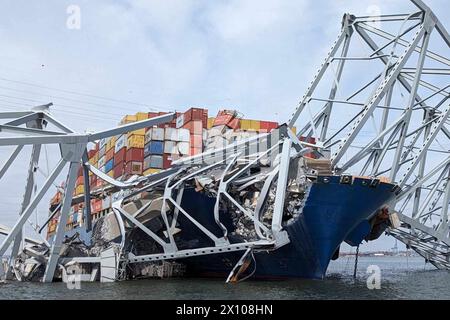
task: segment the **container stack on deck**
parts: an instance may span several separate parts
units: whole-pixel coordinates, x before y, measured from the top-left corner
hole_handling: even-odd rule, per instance
[[[213,148],[219,148],[240,140],[262,133],[269,132],[279,126],[276,122],[242,119],[236,111],[224,110],[219,112],[216,117],[208,118],[208,110],[199,108],[191,108],[183,113],[177,113],[176,117],[172,122],[129,132],[129,133],[100,140],[88,152],[89,163],[116,180],[124,181],[134,175],[147,175],[159,172],[170,167],[172,162],[184,157],[192,156]],[[91,212],[94,221],[110,211],[114,195],[102,193],[101,198],[95,198],[91,200]],[[66,230],[70,230],[84,225],[83,203],[71,207]],[[118,125],[122,125],[166,114],[162,112],[139,112],[134,115],[125,115]],[[103,190],[107,185],[104,181],[91,173],[89,173],[89,181],[91,191]],[[80,168],[74,193],[74,197],[82,197],[84,192],[84,181],[83,172]],[[48,224],[47,237],[51,237],[55,233],[59,212]],[[51,201],[50,211],[53,211],[60,202],[63,195],[58,191]]]

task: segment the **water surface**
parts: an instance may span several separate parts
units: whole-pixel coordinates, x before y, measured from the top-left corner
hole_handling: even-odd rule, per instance
[[[247,281],[236,284],[227,284],[221,279],[160,279],[128,281],[113,283],[82,283],[80,289],[69,290],[65,283],[51,283],[53,284],[11,282],[0,285],[0,299],[162,299],[188,299],[192,300],[211,299],[450,299],[450,272],[437,270],[429,264],[425,264],[424,259],[415,257],[359,257],[357,278],[353,279],[354,257],[343,257],[331,263],[327,276],[324,280],[310,280],[260,281]],[[381,290],[369,290],[366,283],[369,275],[366,271],[369,265],[377,265],[381,272]]]

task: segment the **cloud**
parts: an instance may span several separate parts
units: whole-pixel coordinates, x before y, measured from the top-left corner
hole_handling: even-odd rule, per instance
[[[35,83],[51,87],[145,104],[163,109],[182,109],[192,105],[208,107],[212,116],[220,108],[237,108],[248,117],[284,121],[288,119],[339,32],[342,15],[347,12],[364,15],[370,6],[379,5],[383,14],[410,12],[416,10],[408,1],[306,0],[289,1],[279,0],[229,0],[206,1],[184,0],[160,1],[154,0],[100,1],[56,1],[36,4],[23,0],[5,1],[0,16],[0,35],[2,42],[0,65],[1,77]],[[133,113],[146,108],[130,103],[121,103],[0,81],[0,86],[28,92],[19,93],[0,87],[0,94],[54,102],[56,116],[81,133],[86,129],[98,130],[116,124],[119,120],[118,114]],[[69,3],[81,6],[81,30],[67,30],[66,25],[66,7]],[[447,0],[429,0],[429,4],[445,24]],[[0,192],[21,194],[25,185],[21,182],[6,189],[0,185]],[[25,157],[16,172],[20,175],[27,164]],[[12,219],[16,217],[16,212],[4,211]],[[27,101],[9,98],[0,98],[12,102]],[[0,101],[0,108],[13,105]],[[82,100],[87,103],[78,103],[65,98]],[[46,216],[45,207],[41,215]]]
[[[302,0],[298,1],[248,0],[235,0],[231,1],[223,1],[211,9],[208,18],[209,23],[218,35],[227,41],[248,42],[282,32],[295,24],[300,25],[308,22],[308,12],[307,14],[308,1]]]

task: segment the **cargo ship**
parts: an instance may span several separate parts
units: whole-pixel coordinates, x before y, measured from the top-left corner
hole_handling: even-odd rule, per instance
[[[372,224],[380,212],[380,208],[394,196],[395,190],[392,184],[380,182],[375,186],[370,186],[371,180],[363,178],[354,178],[351,183],[343,183],[340,176],[321,176],[312,185],[301,216],[286,224],[284,228],[289,235],[290,243],[276,250],[270,251],[262,251],[255,253],[250,262],[248,270],[254,278],[268,279],[303,278],[324,279],[330,260],[338,258],[340,245],[345,242],[351,245],[358,245],[373,232]],[[243,255],[239,251],[234,253],[220,254],[190,258],[183,261],[186,265],[187,275],[203,277],[227,277],[233,267]],[[213,218],[214,199],[203,196],[191,189],[187,191],[187,196],[184,204],[186,209],[194,214],[194,218],[200,219],[209,230],[214,230],[216,235],[220,235],[220,231]],[[200,239],[197,233],[186,233],[184,240]],[[190,231],[188,221],[182,220],[180,224],[180,230],[184,227]],[[203,238],[198,245],[203,246],[209,245],[207,239]],[[231,232],[233,225],[229,219],[226,223]],[[243,239],[234,239],[237,243]],[[227,217],[226,212],[220,217]]]
[[[183,275],[194,277],[227,277],[235,281],[248,277],[269,279],[292,278],[324,278],[330,260],[338,258],[340,245],[345,242],[356,247],[362,242],[376,239],[390,223],[384,207],[398,192],[397,188],[385,179],[333,174],[330,161],[319,156],[313,147],[290,163],[289,174],[295,186],[287,186],[281,228],[288,240],[279,246],[271,244],[259,245],[256,227],[252,225],[252,221],[231,207],[221,205],[216,216],[215,209],[219,202],[214,190],[208,190],[208,184],[199,187],[198,178],[184,186],[180,206],[190,215],[179,214],[174,224],[173,240],[178,251],[186,252],[186,256],[173,260],[183,265]],[[111,178],[122,181],[138,176],[158,178],[161,173],[182,168],[179,164],[205,152],[212,151],[244,141],[250,137],[267,134],[279,129],[278,123],[243,119],[234,111],[222,111],[214,118],[208,118],[206,109],[191,108],[184,113],[179,113],[172,123],[146,129],[98,142],[89,152],[89,163]],[[91,207],[89,217],[83,203],[84,184],[83,172],[80,170],[71,211],[66,229],[66,239],[89,248],[105,242],[122,246],[120,251],[128,253],[128,261],[136,262],[127,268],[127,279],[150,276],[146,268],[150,264],[158,264],[157,256],[162,254],[161,247],[147,235],[149,231],[165,240],[169,240],[162,211],[164,204],[162,197],[164,188],[154,189],[150,192],[143,192],[129,200],[123,202],[122,207],[148,230],[137,228],[126,220],[119,222],[113,208],[113,203],[124,198],[124,193],[96,175],[90,174]],[[246,209],[255,210],[263,188],[256,182],[239,191],[231,191],[231,196],[243,203],[247,203]],[[224,237],[229,246],[255,243],[249,251],[225,249],[218,253],[202,254],[197,250],[203,248],[215,248],[213,238],[219,239]],[[47,236],[50,243],[55,232],[61,195],[57,193],[51,203]],[[267,191],[258,219],[262,221],[269,219],[265,225],[268,229],[274,214],[273,198]],[[125,116],[121,124],[159,115],[140,113],[133,116]],[[270,165],[251,167],[257,176],[267,170],[266,176],[274,167]],[[193,221],[199,222],[211,235],[197,228]],[[314,147],[314,138],[299,138]],[[277,193],[277,183],[276,179],[271,185],[271,193]],[[216,181],[220,180],[220,175],[211,173],[209,177]],[[148,204],[152,204],[143,211],[139,209]],[[114,226],[105,232],[105,225]],[[145,257],[140,264],[138,257]],[[241,190],[247,190],[244,197]],[[175,218],[172,210],[172,223]]]

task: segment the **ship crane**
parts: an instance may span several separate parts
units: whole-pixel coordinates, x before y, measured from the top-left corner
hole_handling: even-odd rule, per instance
[[[449,126],[450,104],[450,35],[431,9],[419,0],[412,0],[412,13],[361,17],[345,13],[339,35],[287,123],[271,133],[256,136],[227,147],[177,161],[172,168],[153,175],[140,177],[130,181],[117,181],[88,163],[86,149],[89,142],[171,121],[176,117],[174,113],[98,132],[78,134],[52,116],[48,105],[24,112],[1,112],[0,119],[7,121],[0,125],[0,146],[15,146],[14,150],[0,169],[0,181],[26,145],[32,146],[28,175],[22,206],[15,225],[2,233],[6,236],[0,245],[0,257],[9,259],[0,265],[0,274],[11,278],[15,271],[14,263],[21,246],[31,254],[34,260],[45,265],[42,281],[51,283],[58,268],[69,263],[101,264],[101,279],[119,280],[126,265],[240,251],[242,257],[228,278],[237,278],[239,271],[253,253],[276,250],[290,243],[289,235],[283,230],[283,212],[287,188],[277,188],[273,195],[273,212],[263,224],[259,216],[260,205],[252,211],[229,193],[230,184],[244,189],[250,183],[263,183],[261,198],[268,196],[273,181],[277,180],[278,185],[287,185],[290,161],[313,151],[319,154],[330,163],[333,175],[341,176],[344,184],[352,184],[356,176],[375,187],[382,181],[392,183],[394,196],[387,204],[391,218],[388,233],[414,250],[438,268],[449,269],[449,225],[448,214],[450,195],[450,130]],[[74,200],[85,202],[88,229],[91,225],[89,172],[106,181],[112,190],[123,190],[123,197],[113,203],[112,209],[123,236],[127,227],[134,226],[162,248],[162,252],[140,255],[123,251],[124,243],[106,250],[96,257],[60,257],[69,210]],[[42,252],[36,252],[23,237],[23,228],[32,213],[64,168],[68,170],[56,233],[51,244],[41,242]],[[215,192],[217,199],[214,218],[221,234],[213,233],[182,206],[185,186],[201,176],[219,168],[221,172]],[[157,188],[163,191],[160,198],[162,223],[166,228],[164,236],[158,235],[135,217],[150,207],[152,202],[145,203],[132,215],[125,207],[128,200]],[[232,243],[218,213],[219,204],[225,202],[233,206],[250,222],[255,232],[255,240]],[[59,144],[61,159],[40,188],[34,193],[34,173],[39,165],[41,144]],[[185,218],[211,242],[210,246],[186,249],[178,248],[175,239],[177,219]],[[84,174],[86,186],[83,197],[73,198],[76,176],[81,167]],[[266,164],[266,171],[250,176],[249,169],[261,162]],[[315,142],[305,142],[305,137],[315,138]],[[329,178],[323,178],[322,183],[329,183]],[[299,128],[296,135],[290,128]]]

